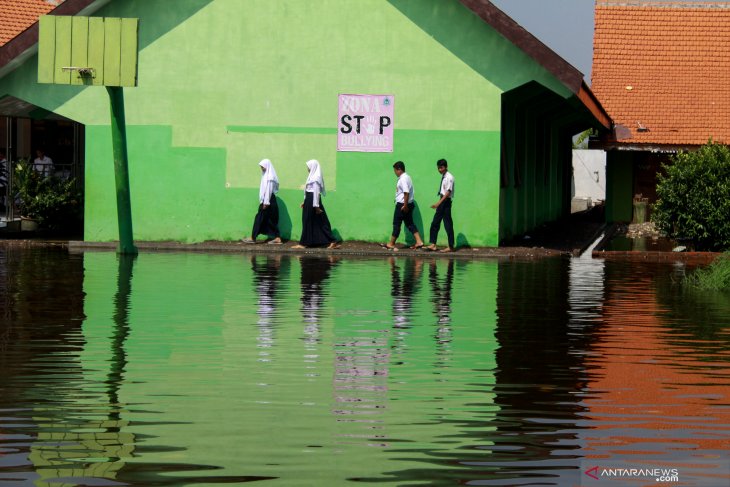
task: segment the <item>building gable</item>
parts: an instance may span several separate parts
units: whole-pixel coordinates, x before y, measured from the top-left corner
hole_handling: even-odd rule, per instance
[[[435,176],[434,161],[446,157],[474,184],[462,185],[461,196],[474,203],[456,211],[469,212],[461,230],[472,245],[497,245],[500,235],[500,210],[526,215],[510,232],[524,231],[560,213],[565,206],[564,147],[570,148],[570,135],[591,126],[609,124],[576,70],[565,63],[542,62],[556,55],[523,37],[526,33],[488,2],[449,0],[362,0],[356,3],[333,0],[177,0],[172,11],[167,0],[116,0],[90,12],[97,16],[140,18],[139,86],[125,91],[135,231],[139,239],[222,240],[241,238],[241,222],[248,220],[249,200],[258,193],[259,179],[256,163],[264,157],[275,162],[280,179],[282,209],[288,207],[289,228],[283,235],[296,234],[304,160],[317,158],[326,174],[328,191],[326,202],[336,230],[347,238],[382,240],[382,222],[390,219],[393,160],[405,160],[413,179],[429,183]],[[115,205],[108,192],[113,177],[109,149],[109,116],[105,90],[92,87],[38,85],[36,59],[32,57],[3,76],[0,71],[0,98],[6,93],[86,126],[86,239],[109,240],[116,236]],[[379,154],[336,151],[338,94],[386,94],[395,96],[394,152]],[[509,195],[509,203],[501,207],[504,111],[522,114],[508,118],[513,142],[528,151],[509,153],[519,189]],[[353,218],[347,211],[363,207],[376,197],[378,202]],[[62,5],[84,2],[91,8],[101,0],[68,0]],[[531,101],[529,106],[515,98],[522,93]],[[431,191],[419,190],[426,205]]]

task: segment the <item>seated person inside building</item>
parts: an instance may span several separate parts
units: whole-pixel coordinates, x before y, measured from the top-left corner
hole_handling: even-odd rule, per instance
[[[46,155],[44,149],[40,148],[36,150],[36,158],[33,164],[33,169],[37,172],[43,177],[48,177],[54,174],[54,168],[52,159]]]

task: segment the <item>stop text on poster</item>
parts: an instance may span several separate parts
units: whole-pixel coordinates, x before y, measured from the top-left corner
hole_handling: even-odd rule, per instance
[[[365,152],[393,152],[394,96],[389,95],[339,94],[338,123],[338,151]]]

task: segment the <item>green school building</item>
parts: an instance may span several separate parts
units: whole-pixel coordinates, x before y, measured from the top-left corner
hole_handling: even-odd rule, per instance
[[[392,164],[402,159],[415,185],[416,224],[427,235],[440,178],[434,163],[444,157],[457,181],[453,211],[458,245],[492,246],[570,213],[572,135],[589,128],[608,129],[612,122],[583,80],[583,75],[486,0],[65,0],[50,14],[139,18],[138,87],[124,89],[133,220],[136,239],[185,241],[236,240],[248,234],[257,209],[260,159],[272,159],[280,179],[281,230],[284,237],[298,239],[301,226],[300,208],[307,159],[319,159],[327,186],[324,202],[336,234],[347,240],[383,241],[390,235],[395,181]],[[84,238],[88,241],[110,241],[118,239],[109,103],[105,88],[38,84],[38,29],[34,26],[0,48],[0,116],[72,123],[82,135],[75,137],[85,188]],[[394,103],[392,152],[337,151],[338,97],[342,94],[392,95]]]

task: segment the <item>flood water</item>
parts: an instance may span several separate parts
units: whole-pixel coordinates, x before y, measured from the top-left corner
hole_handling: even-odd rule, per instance
[[[106,252],[68,254],[65,250],[0,248],[0,486],[159,486],[255,484],[266,486],[411,485],[563,486],[592,485],[730,485],[730,305],[728,296],[686,293],[674,283],[686,269],[679,265],[623,263],[588,259],[551,259],[529,262],[335,258],[230,254],[146,253],[131,261]],[[662,481],[641,472],[620,478],[622,468],[666,469],[670,475]]]

